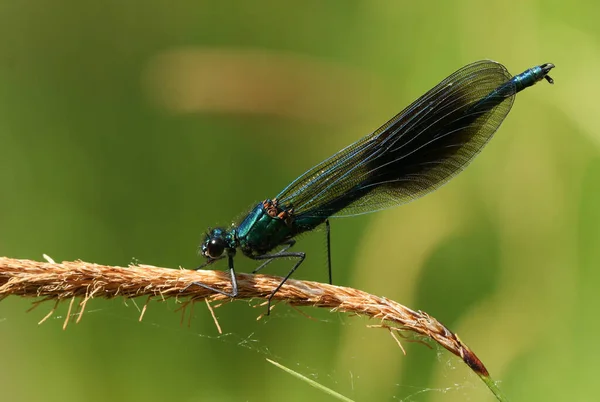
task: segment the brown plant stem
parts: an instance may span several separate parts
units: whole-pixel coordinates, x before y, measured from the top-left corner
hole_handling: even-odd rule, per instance
[[[188,286],[193,282],[200,282],[220,290],[231,292],[231,283],[227,272],[203,270],[171,269],[145,265],[123,267],[102,265],[78,261],[55,263],[0,257],[0,299],[11,295],[59,301],[71,299],[70,311],[75,297],[82,297],[78,321],[87,301],[93,298],[113,298],[117,297],[132,298],[141,296],[167,298],[175,297],[196,299],[223,300],[228,298],[199,286]],[[391,331],[410,331],[430,338],[463,360],[491,388],[493,384],[485,367],[476,355],[452,332],[434,318],[421,311],[415,311],[384,297],[372,295],[356,289],[308,281],[289,279],[274,296],[274,301],[283,301],[293,306],[313,306],[370,317],[381,321],[381,326]],[[281,281],[281,277],[238,273],[239,299],[266,299]]]

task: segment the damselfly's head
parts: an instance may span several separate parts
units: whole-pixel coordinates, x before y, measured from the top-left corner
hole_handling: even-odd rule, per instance
[[[209,231],[200,246],[200,251],[202,255],[210,261],[217,260],[225,256],[225,250],[229,253],[235,253],[234,237],[232,232],[223,228],[216,228]]]

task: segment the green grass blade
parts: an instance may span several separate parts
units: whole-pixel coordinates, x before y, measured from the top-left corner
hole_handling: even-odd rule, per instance
[[[347,402],[354,402],[354,401],[328,388],[301,374],[294,371],[293,370],[267,358],[266,360],[277,367],[285,371],[295,377],[306,382],[310,385],[342,401]]]

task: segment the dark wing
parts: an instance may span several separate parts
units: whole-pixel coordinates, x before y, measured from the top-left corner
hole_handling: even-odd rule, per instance
[[[491,138],[510,110],[516,89],[506,68],[498,63],[486,60],[469,64],[452,74],[373,133],[352,144],[311,169],[294,181],[276,197],[281,205],[294,208],[295,215],[320,217],[362,214],[402,204],[422,196],[438,188],[466,167]]]

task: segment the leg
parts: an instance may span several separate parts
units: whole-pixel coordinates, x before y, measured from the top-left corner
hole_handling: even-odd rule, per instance
[[[331,286],[332,282],[332,278],[331,259],[330,238],[330,224],[328,218],[326,221],[325,219],[326,231],[327,253],[328,261],[328,265],[329,283]]]
[[[228,293],[223,291],[204,284],[199,282],[194,282],[189,285],[196,285],[207,289],[220,294],[233,298],[237,297],[238,293],[238,288],[237,281],[235,273],[233,259],[233,254],[228,255],[228,262],[231,281],[232,288],[232,292]],[[217,260],[217,259],[213,260],[210,260],[198,268],[199,269],[203,267],[208,265]]]
[[[271,300],[275,294],[279,291],[282,286],[291,276],[294,272],[301,264],[305,258],[305,252],[280,252],[275,254],[265,255],[253,257],[253,259],[258,260],[271,260],[277,258],[285,258],[289,257],[298,258],[298,260],[296,263],[284,278],[279,284],[273,291],[268,298],[267,315],[270,315]]]
[[[273,256],[278,255],[285,252],[290,248],[295,245],[296,241],[295,239],[290,239],[285,242],[284,241],[284,246],[281,250],[271,256]],[[267,260],[254,270],[252,272],[253,274],[258,272],[262,269],[267,265],[271,263],[275,257],[272,258]]]
[[[210,265],[217,261],[222,259],[226,257],[225,256],[221,256],[221,257],[214,259],[209,259],[205,262],[196,268],[195,270],[199,270],[204,268],[205,267]]]

